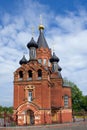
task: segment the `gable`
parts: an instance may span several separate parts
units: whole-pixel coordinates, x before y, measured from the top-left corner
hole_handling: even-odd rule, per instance
[[[35,80],[39,79],[39,80],[44,78],[45,77],[43,76],[48,77],[49,73],[49,70],[44,67],[44,66],[39,63],[37,62],[39,61],[31,61],[26,64],[24,64],[15,71],[14,76],[14,80],[17,81],[31,81],[32,79]]]
[[[48,71],[50,71],[37,61],[32,61],[34,62],[30,61],[26,66],[26,70],[30,70],[29,69],[36,72],[39,70],[42,70],[43,73],[48,74]]]

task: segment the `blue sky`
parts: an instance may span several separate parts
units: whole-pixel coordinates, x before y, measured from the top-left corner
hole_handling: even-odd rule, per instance
[[[37,42],[37,40],[39,34],[38,27],[40,23],[40,15],[42,15],[42,21],[45,27],[44,33],[49,46],[52,49],[54,45],[56,55],[60,58],[60,63],[59,63],[62,68],[62,76],[67,78],[73,82],[77,84],[77,85],[83,93],[83,94],[87,95],[87,41],[87,0],[55,0],[0,0],[0,54],[0,69],[1,67],[0,74],[0,105],[7,106],[12,106],[13,104],[13,74],[16,69],[20,66],[19,61],[22,57],[24,52],[25,53],[27,60],[29,57],[28,50],[26,46],[27,44],[30,40],[32,36],[32,32],[31,28],[34,27],[34,38]]]

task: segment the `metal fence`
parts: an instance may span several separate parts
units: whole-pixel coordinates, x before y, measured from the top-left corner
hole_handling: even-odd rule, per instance
[[[5,111],[4,113],[0,113],[0,127],[4,127],[13,126],[17,126],[17,120],[16,118],[15,122],[12,114],[7,114]],[[72,122],[78,122],[83,121],[87,121],[87,112],[73,112],[72,117]],[[27,125],[27,124],[26,123],[26,125]]]
[[[87,112],[73,112],[73,117],[72,115],[73,119],[73,122],[86,121],[87,121]]]
[[[7,114],[5,111],[4,113],[0,113],[0,127],[5,126],[3,127],[10,126],[15,126],[16,124],[16,123],[13,118],[13,115],[11,114]]]

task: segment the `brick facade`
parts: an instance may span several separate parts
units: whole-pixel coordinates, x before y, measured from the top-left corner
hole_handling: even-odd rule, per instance
[[[31,58],[27,63],[23,60],[22,59],[21,65],[14,73],[14,119],[17,121],[18,125],[23,125],[36,124],[34,125],[41,124],[49,124],[56,123],[71,122],[72,120],[72,112],[71,105],[72,107],[71,98],[71,88],[63,85],[63,81],[62,76],[60,78],[60,72],[53,72],[52,69],[52,65],[50,61],[50,59],[52,56],[51,49],[47,48],[49,47],[44,47],[44,45],[41,46],[43,47],[34,48],[35,50],[36,48],[36,59],[32,60]],[[29,45],[29,47],[33,47],[32,46],[36,47],[35,43],[31,44],[33,45]],[[39,59],[41,60],[39,63]]]

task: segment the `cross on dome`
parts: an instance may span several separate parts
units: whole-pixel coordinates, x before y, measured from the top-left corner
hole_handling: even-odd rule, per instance
[[[42,15],[40,15],[40,21],[39,30],[44,30],[44,27],[42,23]]]

